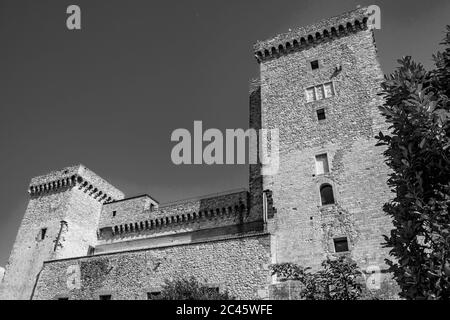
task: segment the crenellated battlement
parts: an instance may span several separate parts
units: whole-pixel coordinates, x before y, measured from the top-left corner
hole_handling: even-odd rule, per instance
[[[248,212],[248,190],[224,194],[216,196],[175,202],[159,206],[146,203],[150,199],[147,195],[111,203],[104,205],[101,221],[99,227],[99,238],[104,239],[113,238],[123,238],[139,234],[155,235],[176,229],[180,229],[192,231],[197,230],[225,226],[245,222]]]
[[[368,13],[366,8],[361,8],[327,19],[325,19],[317,23],[297,28],[289,32],[278,35],[268,40],[256,42],[254,46],[255,56],[258,63],[292,53],[304,50],[316,45],[352,34],[362,30],[367,30]]]
[[[119,190],[82,165],[78,165],[51,172],[48,174],[32,178],[29,188],[29,193],[31,197],[36,197],[51,193],[64,191],[77,186],[79,190],[82,190],[100,202],[105,203],[122,199],[124,198],[124,194]]]

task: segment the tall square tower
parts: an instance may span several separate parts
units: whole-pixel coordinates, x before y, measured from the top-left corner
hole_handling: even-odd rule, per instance
[[[383,212],[382,206],[391,197],[387,182],[389,172],[382,155],[383,149],[376,146],[376,134],[387,127],[377,107],[383,103],[378,95],[383,76],[377,56],[373,30],[367,26],[368,16],[364,7],[326,20],[279,35],[269,40],[256,43],[255,54],[260,66],[260,91],[254,91],[261,96],[256,100],[260,105],[260,120],[262,129],[279,129],[279,156],[280,166],[277,174],[263,177],[263,190],[270,190],[276,213],[268,223],[272,236],[272,258],[275,263],[292,262],[305,266],[317,267],[327,256],[350,255],[364,271],[369,267],[378,266],[382,271],[388,250],[382,246],[384,234],[388,234],[392,226],[390,218]]]

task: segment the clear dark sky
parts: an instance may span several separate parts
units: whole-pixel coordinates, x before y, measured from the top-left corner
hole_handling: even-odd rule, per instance
[[[131,196],[146,193],[163,202],[244,187],[247,183],[247,166],[174,166],[169,157],[174,144],[170,140],[171,132],[177,128],[192,128],[194,120],[202,120],[205,128],[246,128],[248,121],[248,80],[257,76],[258,66],[253,57],[252,44],[281,32],[354,9],[358,5],[379,4],[382,12],[382,29],[375,32],[381,62],[385,73],[392,71],[399,56],[410,55],[430,68],[432,55],[437,49],[450,15],[450,2],[446,0],[414,1],[394,1],[250,0],[241,1],[197,0],[172,1],[62,0],[0,0],[0,266],[5,266],[28,201],[27,187],[31,177],[70,165],[82,163]],[[82,12],[82,31],[69,31],[66,27],[66,7],[71,4],[80,5]]]

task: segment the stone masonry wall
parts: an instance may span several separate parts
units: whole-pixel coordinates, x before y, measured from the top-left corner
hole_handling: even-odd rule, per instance
[[[67,297],[71,299],[99,299],[99,295],[106,294],[111,294],[113,299],[147,299],[147,292],[160,291],[164,280],[179,276],[185,278],[193,276],[204,283],[228,291],[232,296],[242,299],[259,299],[267,296],[268,282],[270,278],[268,267],[270,260],[270,242],[268,233],[252,236],[240,237],[224,240],[154,249],[141,250],[58,261],[46,262],[38,280],[33,299],[56,299],[60,297]]]
[[[96,233],[100,214],[104,199],[111,197],[119,198],[124,196],[121,192],[82,166],[77,166],[63,169],[49,174],[32,179],[30,187],[30,200],[15,241],[6,269],[4,280],[0,286],[0,299],[29,299],[33,291],[37,276],[41,270],[44,261],[86,255],[90,246],[95,247],[97,240]],[[99,185],[92,185],[93,181]]]
[[[21,223],[6,269],[4,280],[0,287],[0,299],[30,299],[37,273],[41,270],[44,261],[52,258],[54,254],[54,242],[58,235],[61,226],[60,222],[65,215],[70,199],[70,193],[64,192],[45,196],[45,199],[37,198],[31,199],[29,203],[24,217]],[[48,228],[45,237],[41,239],[41,228]]]
[[[264,189],[272,189],[274,202],[277,212],[268,229],[275,234],[272,243],[276,262],[294,262],[306,266],[317,267],[327,255],[334,255],[333,238],[348,236],[351,255],[360,265],[363,270],[369,265],[377,265],[384,269],[384,260],[387,256],[387,249],[382,248],[383,234],[387,234],[392,227],[390,219],[382,212],[382,206],[391,196],[387,183],[388,168],[384,163],[381,148],[375,146],[374,136],[386,126],[377,108],[382,102],[377,95],[383,76],[377,57],[372,31],[364,27],[358,31],[345,29],[338,35],[325,39],[319,38],[303,49],[261,61],[261,91],[263,128],[279,128],[280,140],[280,169],[277,175],[264,177]],[[308,103],[306,99],[306,88],[324,83],[333,80],[336,96]],[[332,184],[336,205],[321,206],[319,187],[324,183]],[[327,152],[330,170],[328,174],[316,176],[315,156]],[[306,31],[336,27],[332,21],[343,22],[347,16],[355,17],[351,13],[311,27]],[[326,120],[318,121],[315,110],[325,108]],[[270,40],[256,45],[258,50],[268,44],[273,45],[282,38],[276,37],[274,41]],[[311,69],[310,62],[318,59],[320,67],[317,71]],[[293,39],[300,35],[295,33],[282,37]]]

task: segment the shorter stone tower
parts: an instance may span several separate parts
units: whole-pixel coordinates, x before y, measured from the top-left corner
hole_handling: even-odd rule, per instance
[[[30,199],[26,212],[19,229],[6,269],[3,281],[0,285],[0,299],[28,299],[32,298],[35,283],[44,261],[84,256],[96,245],[98,223],[103,203],[123,199],[124,194],[91,171],[81,165],[78,165],[49,173],[32,179],[29,187]]]

